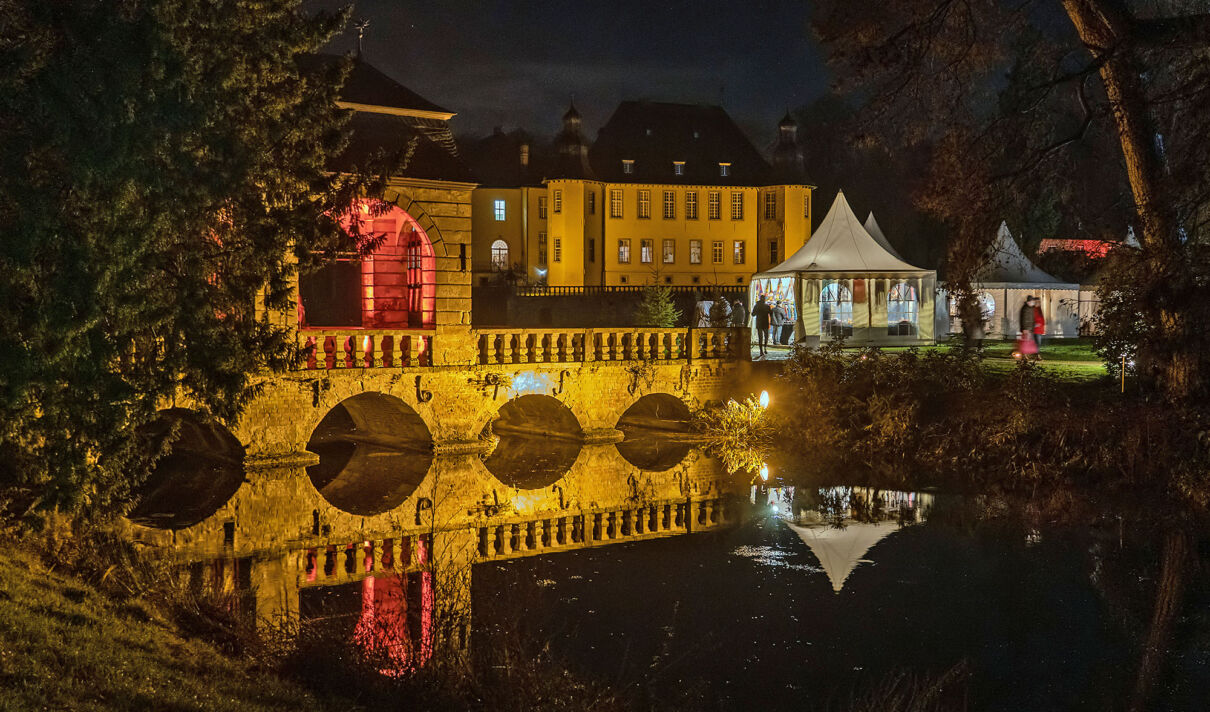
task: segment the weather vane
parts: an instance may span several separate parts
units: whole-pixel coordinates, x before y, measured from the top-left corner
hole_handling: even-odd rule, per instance
[[[358,34],[357,39],[357,53],[358,57],[361,57],[363,48],[362,45],[365,32],[371,22],[367,19],[360,19],[354,24]]]

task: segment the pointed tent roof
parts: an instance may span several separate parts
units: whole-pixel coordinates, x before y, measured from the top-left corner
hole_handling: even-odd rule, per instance
[[[781,275],[803,272],[858,272],[862,273],[885,272],[931,274],[932,270],[925,270],[909,264],[888,250],[866,230],[845,199],[843,191],[839,191],[825,218],[805,244],[783,262],[756,277]]]
[[[1075,285],[1066,283],[1040,269],[1024,255],[1008,228],[1006,222],[1002,222],[995,241],[991,248],[989,260],[977,274],[973,281],[983,287],[1019,285],[1025,287],[1075,288]]]
[[[883,232],[871,210],[865,222],[864,226],[868,233],[885,249],[896,258],[903,260],[901,256],[890,243]]]
[[[847,579],[868,551],[881,540],[899,529],[899,522],[893,520],[875,523],[847,522],[844,528],[838,529],[827,525],[805,526],[788,525],[812,551],[831,582],[834,592],[839,593]]]

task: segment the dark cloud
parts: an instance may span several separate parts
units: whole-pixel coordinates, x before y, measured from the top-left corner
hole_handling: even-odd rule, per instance
[[[648,99],[722,104],[759,144],[772,139],[775,124],[786,108],[804,104],[826,90],[826,72],[807,26],[809,8],[805,2],[735,1],[658,2],[627,0],[612,2],[556,2],[552,0],[518,0],[511,2],[356,0],[353,16],[371,21],[364,45],[366,59],[420,94],[458,114],[453,123],[459,133],[487,133],[493,126],[522,127],[541,133],[553,133],[572,93],[590,131],[595,131],[622,99]],[[355,48],[355,32],[349,31],[332,43],[330,51],[345,52]],[[336,0],[309,0],[309,9],[336,8],[348,3]]]

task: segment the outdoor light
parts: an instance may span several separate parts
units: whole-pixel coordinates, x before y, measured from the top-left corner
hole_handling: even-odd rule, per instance
[[[762,391],[759,397],[759,403],[762,408],[768,408],[770,401],[770,397],[767,391],[763,390]]]
[[[544,277],[547,273],[547,269],[543,268],[538,268],[537,267],[536,272],[539,277]]]
[[[769,469],[767,465],[762,463],[762,465],[759,473],[762,480],[767,482],[769,474]]]

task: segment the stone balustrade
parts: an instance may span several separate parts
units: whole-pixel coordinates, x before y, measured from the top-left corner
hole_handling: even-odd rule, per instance
[[[513,558],[624,541],[668,536],[713,528],[734,523],[735,513],[726,498],[719,499],[660,501],[631,506],[615,507],[555,515],[545,515],[525,521],[511,521],[485,524],[478,527],[477,561],[483,561]]]
[[[485,365],[539,363],[567,363],[601,361],[727,359],[747,358],[747,329],[624,328],[608,329],[525,329],[491,328],[473,330],[478,342],[478,364]]]
[[[300,367],[309,370],[427,366],[431,365],[431,359],[433,336],[432,332],[396,330],[340,329],[305,329],[297,332],[298,344],[302,358]]]
[[[328,585],[359,580],[369,575],[380,575],[390,572],[395,574],[417,569],[428,563],[428,553],[431,548],[431,537],[427,534],[416,535],[311,547],[300,552],[302,559],[298,568],[304,577],[300,585]]]

